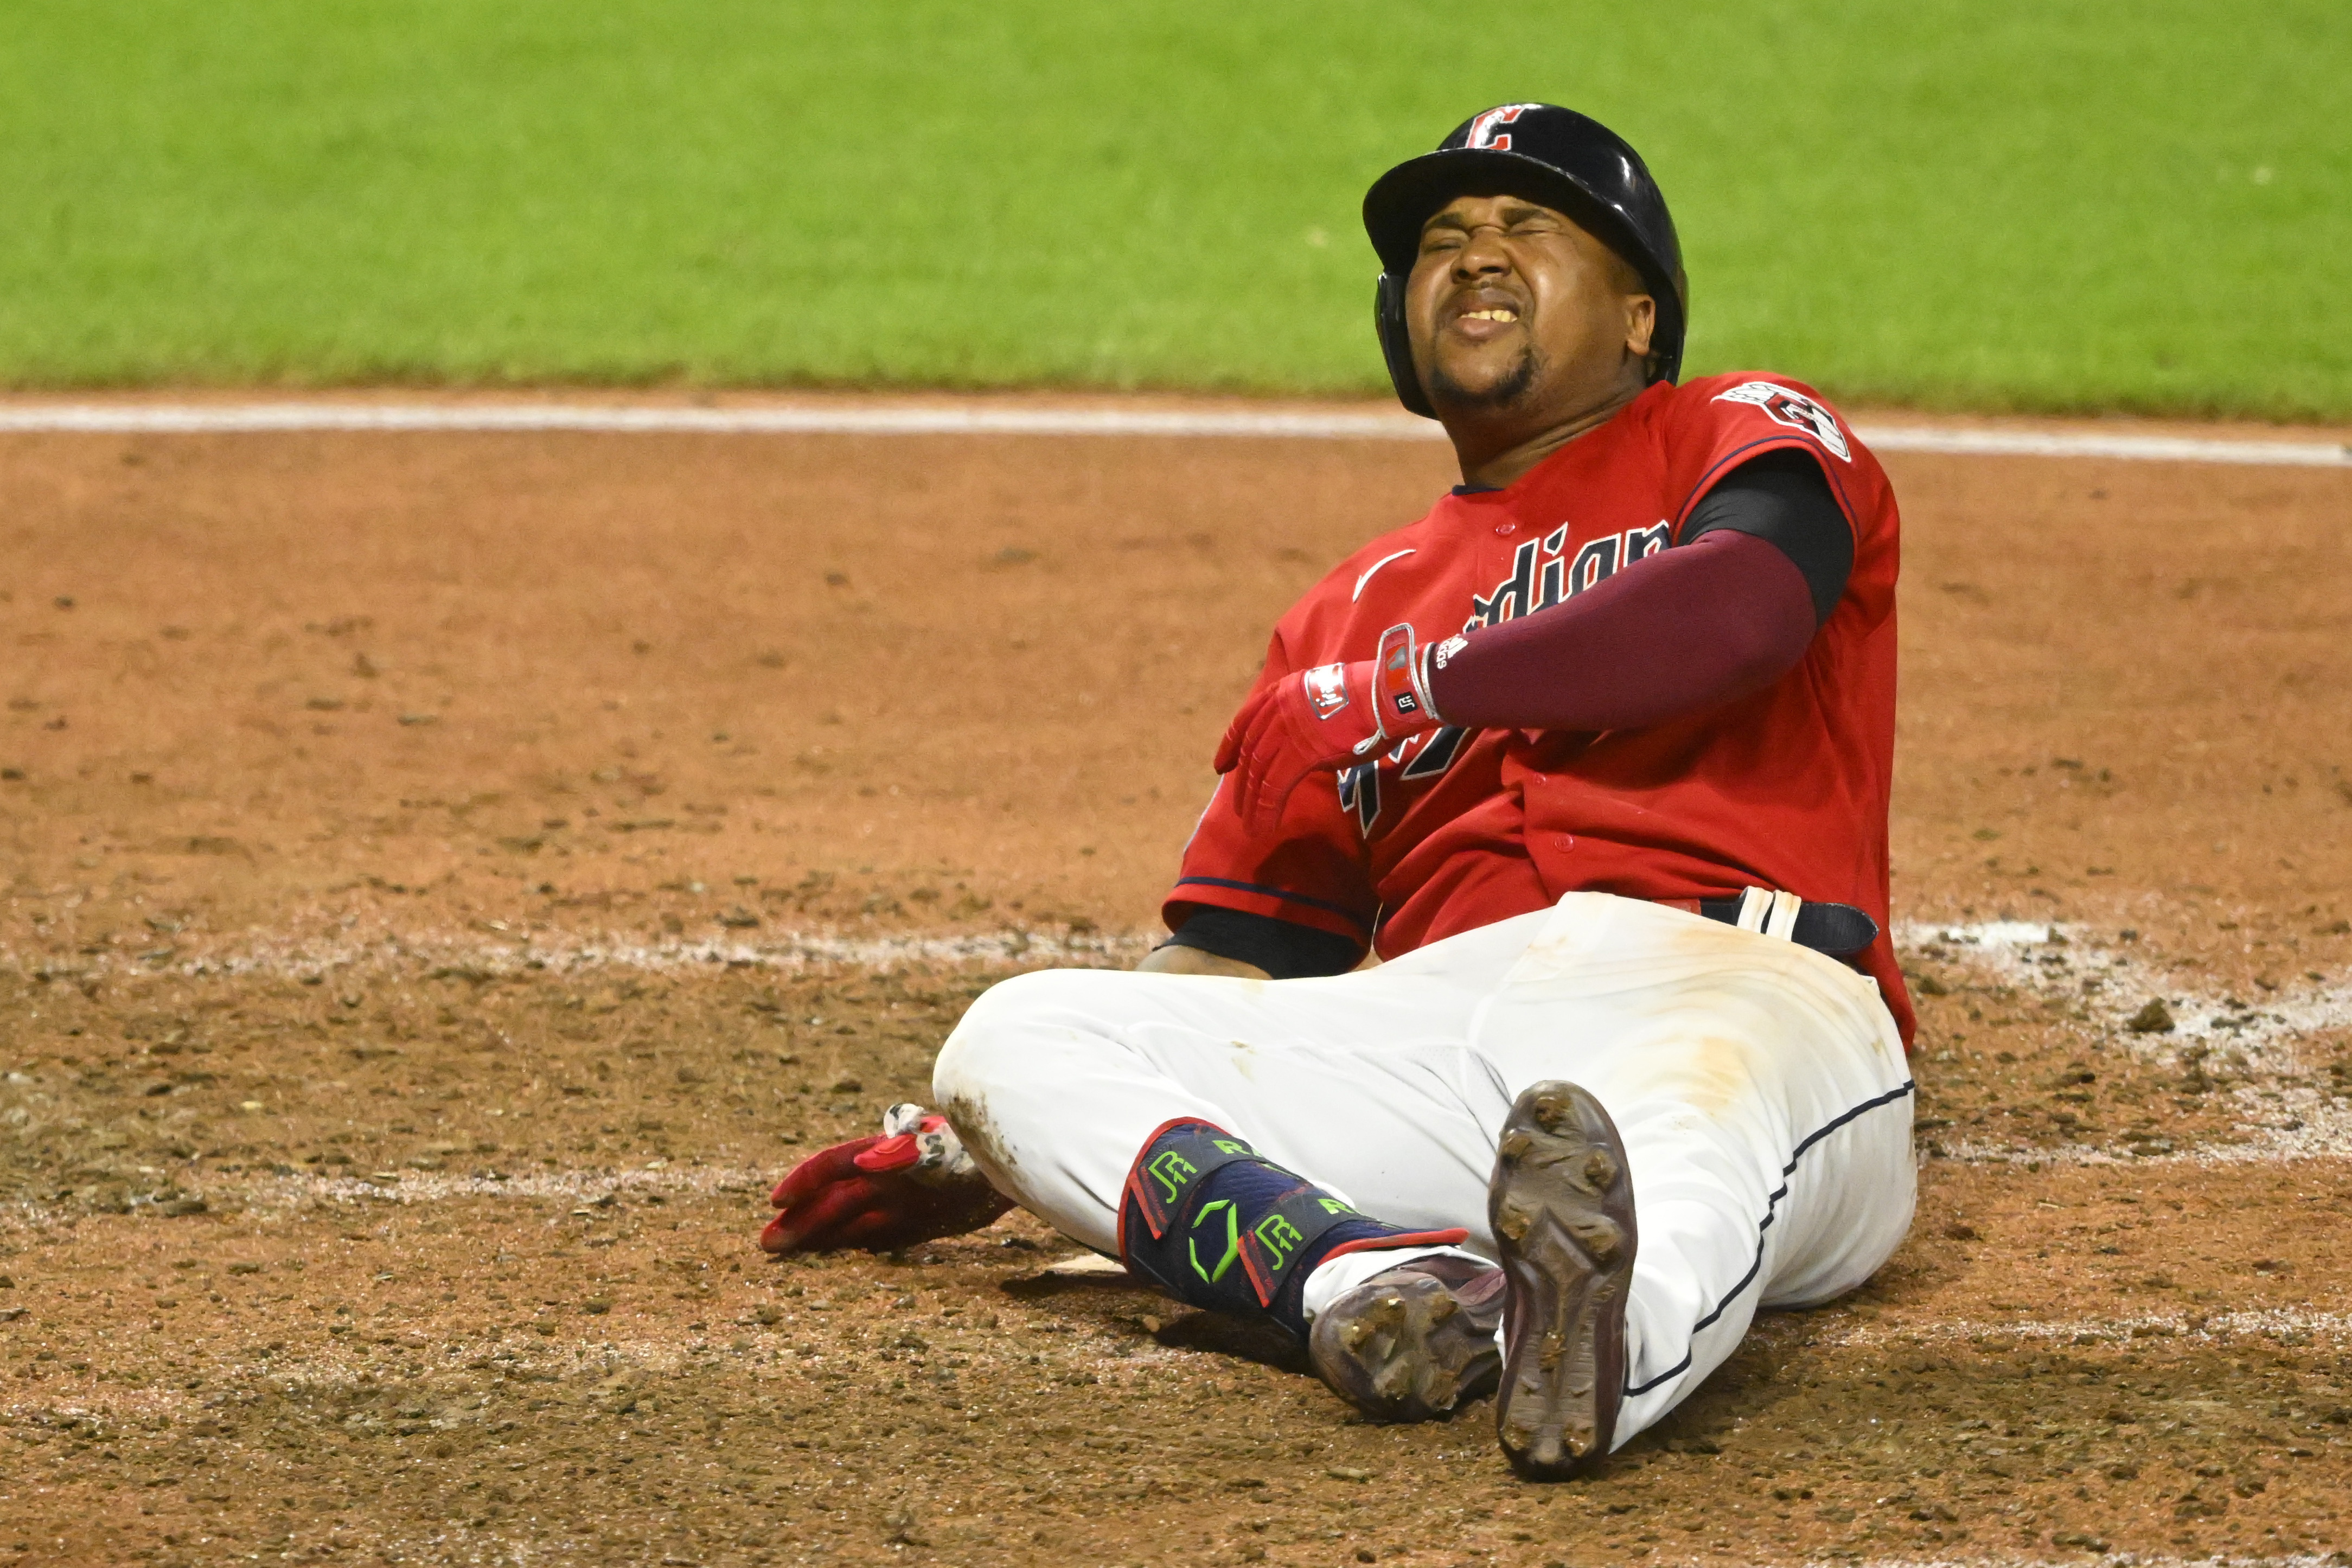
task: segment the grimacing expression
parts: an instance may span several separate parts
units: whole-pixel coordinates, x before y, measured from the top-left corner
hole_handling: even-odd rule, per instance
[[[1417,371],[1433,403],[1442,410],[1501,410],[1529,402],[1539,406],[1611,387],[1631,376],[1638,392],[1655,318],[1655,301],[1633,266],[1559,210],[1516,196],[1459,196],[1425,223],[1407,287],[1406,321]]]

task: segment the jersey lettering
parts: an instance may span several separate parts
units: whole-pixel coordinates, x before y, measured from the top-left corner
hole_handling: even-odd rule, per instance
[[[1446,726],[1418,738],[1422,741],[1419,752],[1402,769],[1401,777],[1406,779],[1417,779],[1439,776],[1452,764],[1468,731],[1462,727]]]
[[[1341,808],[1353,813],[1362,836],[1369,838],[1381,806],[1377,761],[1358,765],[1339,772],[1338,788]]]
[[[1538,542],[1523,543],[1514,551],[1512,573],[1487,594],[1472,596],[1472,614],[1461,627],[1464,633],[1549,607],[1598,585],[1620,568],[1666,548],[1672,527],[1664,520],[1652,527],[1633,528],[1586,542],[1570,559],[1562,557],[1570,529],[1565,524]]]
[[[1613,574],[1617,567],[1620,539],[1612,536],[1591,541],[1579,550],[1570,570],[1570,591],[1571,595],[1584,591]]]
[[[1460,726],[1444,726],[1433,731],[1406,737],[1375,761],[1357,765],[1336,773],[1341,807],[1354,814],[1360,834],[1369,839],[1383,805],[1379,777],[1381,765],[1401,768],[1399,779],[1414,782],[1441,776],[1453,764],[1470,731]]]

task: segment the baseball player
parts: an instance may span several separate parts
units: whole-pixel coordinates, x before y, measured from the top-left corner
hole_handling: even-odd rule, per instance
[[[1486,110],[1370,187],[1363,214],[1380,264],[1376,326],[1400,399],[1444,425],[1464,479],[1417,523],[1364,544],[1281,618],[1259,677],[1217,751],[1218,781],[1162,912],[1172,936],[1133,973],[1045,970],[999,984],[973,1004],[936,1061],[936,1113],[894,1106],[884,1134],[816,1155],[778,1187],[769,1249],[898,1246],[984,1223],[1016,1203],[1187,1303],[1281,1323],[1339,1396],[1381,1419],[1432,1419],[1491,1391],[1501,1447],[1528,1478],[1576,1475],[1670,1409],[1732,1352],[1759,1308],[1821,1303],[1864,1282],[1900,1242],[1914,1209],[1908,1003],[1885,930],[1895,648],[1896,507],[1884,472],[1833,411],[1797,382],[1750,372],[1678,382],[1688,295],[1664,196],[1630,145],[1584,115],[1531,102]]]

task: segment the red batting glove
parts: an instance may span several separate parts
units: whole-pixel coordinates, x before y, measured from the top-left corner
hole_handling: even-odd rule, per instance
[[[856,1139],[821,1151],[800,1163],[775,1188],[771,1202],[779,1211],[759,1238],[761,1249],[772,1254],[852,1249],[888,1251],[984,1228],[1012,1207],[963,1157],[943,1117],[920,1115],[918,1107],[895,1108],[885,1128],[897,1124],[900,1109],[916,1113],[916,1126],[891,1135]]]
[[[1321,665],[1277,681],[1259,691],[1237,715],[1215,754],[1216,771],[1236,773],[1236,806],[1252,833],[1271,835],[1296,788],[1316,771],[1339,768],[1367,760],[1384,747],[1443,724],[1428,695],[1427,649],[1416,649],[1412,626],[1400,623],[1383,633],[1374,660]]]

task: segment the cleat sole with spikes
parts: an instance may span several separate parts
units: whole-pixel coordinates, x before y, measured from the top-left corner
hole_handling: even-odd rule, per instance
[[[1317,1316],[1309,1331],[1309,1359],[1324,1382],[1362,1413],[1383,1422],[1416,1422],[1447,1417],[1464,1402],[1483,1396],[1493,1389],[1502,1361],[1496,1335],[1504,1298],[1503,1278],[1494,1267],[1454,1257],[1428,1257],[1384,1271],[1339,1297]]]
[[[1502,1375],[1496,1408],[1498,1439],[1514,1469],[1528,1480],[1559,1480],[1591,1472],[1611,1450],[1625,1376],[1624,1315],[1637,1242],[1633,1191],[1622,1142],[1607,1113],[1590,1093],[1570,1082],[1553,1081],[1536,1084],[1518,1096],[1503,1130],[1489,1192],[1489,1217],[1507,1283]]]

